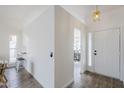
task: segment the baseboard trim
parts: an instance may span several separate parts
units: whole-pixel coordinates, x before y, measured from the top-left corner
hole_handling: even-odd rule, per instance
[[[37,79],[32,73],[28,71],[28,69],[24,67],[25,70],[29,73],[30,73],[31,76],[40,84],[43,89],[44,87],[43,86],[39,81],[38,79],[37,81]]]
[[[66,88],[74,82],[74,79],[71,79],[70,81],[65,84],[62,88]]]
[[[88,70],[82,70],[84,71],[80,71],[80,74],[82,74]]]
[[[122,80],[123,84],[124,86],[124,80]]]

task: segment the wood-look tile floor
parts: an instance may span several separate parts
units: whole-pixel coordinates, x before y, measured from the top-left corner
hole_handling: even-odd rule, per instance
[[[80,73],[80,64],[76,63],[75,65],[74,78],[74,82],[68,87],[71,88],[123,88],[124,86],[123,87],[123,82],[122,82],[119,80],[108,77],[93,73],[86,71],[85,73],[81,74]]]
[[[74,77],[74,83],[73,83],[68,87],[71,88],[122,88],[124,87],[122,82],[116,79],[111,78],[97,74],[86,71],[85,73],[81,74],[80,73],[80,64],[75,64]],[[2,86],[2,88],[7,86],[8,88],[42,88],[42,87],[35,79],[35,78],[24,69],[22,69],[18,72],[16,72],[15,68],[9,68],[11,69],[7,69],[5,73],[6,77],[7,77],[8,81],[6,85],[6,86]]]
[[[19,72],[18,71],[17,73],[15,68],[9,68],[11,69],[6,69],[5,74],[8,81],[6,85],[7,85],[8,88],[42,88],[42,87],[36,80],[33,76],[24,69],[20,69]]]

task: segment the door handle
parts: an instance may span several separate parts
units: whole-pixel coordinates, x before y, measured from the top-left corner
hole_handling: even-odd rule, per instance
[[[53,56],[53,52],[51,52],[50,55],[51,59]]]
[[[96,55],[97,55],[97,50],[95,49],[93,54]]]
[[[94,55],[97,55],[97,53],[94,53]]]
[[[98,50],[94,50],[95,54],[97,51]]]

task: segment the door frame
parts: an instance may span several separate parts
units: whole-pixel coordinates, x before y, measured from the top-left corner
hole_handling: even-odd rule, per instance
[[[119,79],[122,80],[122,51],[121,53],[122,47],[122,33],[121,35],[122,31],[122,24],[121,26],[113,27],[105,29],[104,29],[93,31],[90,33],[94,34],[95,32],[104,31],[115,29],[118,29],[119,31]],[[92,64],[93,64],[92,68],[92,72],[96,73],[95,72],[95,58],[93,54],[94,44],[95,43],[92,43]],[[95,42],[94,41],[94,35],[92,35],[92,42]]]

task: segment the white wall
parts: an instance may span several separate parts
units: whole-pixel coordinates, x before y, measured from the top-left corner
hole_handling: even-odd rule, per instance
[[[43,87],[54,87],[54,58],[50,58],[50,52],[54,52],[54,7],[52,6],[45,11],[35,20],[29,24],[26,28],[25,27],[23,31],[24,41],[24,46],[26,49],[28,54],[27,55],[27,61],[26,68],[40,83]]]
[[[81,30],[82,40],[82,49],[83,55],[82,53],[82,58],[81,62],[83,63],[82,67],[82,71],[86,70],[85,65],[85,60],[86,37],[86,33],[84,24],[83,24],[78,20],[73,17],[62,8],[59,6],[55,6],[55,8],[52,6],[49,8],[36,19],[33,21],[23,29],[23,46],[27,52],[27,61],[26,68],[40,83],[43,87],[66,87],[67,84],[71,83],[74,79],[74,75],[73,56],[73,45],[74,29],[75,27],[80,29]],[[51,59],[50,56],[50,52],[53,52],[54,54],[54,58]]]
[[[83,51],[82,58],[81,62],[85,64],[85,56],[84,58],[85,52],[85,47],[86,49],[85,45],[86,45],[85,39],[86,33],[84,29],[84,25],[79,21],[73,17],[67,12],[62,8],[60,6],[56,6],[55,9],[55,87],[68,87],[66,86],[74,80],[74,68],[73,55],[73,51],[74,29],[75,27],[80,29],[81,30],[82,42],[82,48],[83,46],[82,51]],[[86,68],[84,67],[86,66],[82,65],[82,71]]]
[[[124,56],[123,58],[124,54],[124,32],[123,34],[124,28],[124,21],[123,16],[124,18],[124,11],[123,13],[124,8],[123,7],[112,11],[111,12],[102,14],[101,19],[99,22],[93,22],[91,17],[88,21],[88,30],[91,31],[98,31],[111,28],[115,28],[119,27],[121,31],[121,79],[124,80]]]
[[[0,29],[0,58],[7,58],[5,59],[9,60],[9,39],[10,35],[16,35],[17,37],[17,51],[20,51],[22,46],[22,34],[21,30],[18,29],[10,26],[8,25],[2,24],[1,22]]]
[[[56,6],[55,9],[55,87],[65,87],[65,85],[69,82],[70,82],[74,79],[73,76],[74,71],[73,64],[73,50],[72,52],[73,48],[73,30],[71,33],[70,26],[70,15],[64,10],[59,6]]]

